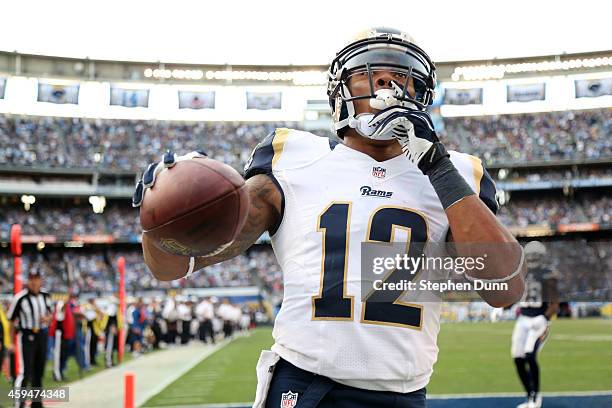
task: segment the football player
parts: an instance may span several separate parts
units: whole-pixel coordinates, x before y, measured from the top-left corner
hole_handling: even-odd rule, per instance
[[[519,305],[520,309],[520,315],[516,321],[512,336],[511,353],[521,382],[527,393],[527,400],[519,405],[518,408],[540,408],[542,404],[542,398],[540,394],[540,370],[536,358],[538,352],[542,349],[549,332],[550,319],[557,313],[559,305],[558,296],[557,280],[553,272],[546,264],[546,248],[541,242],[531,241],[524,248],[525,258],[528,272],[525,278],[525,292],[522,300]]]
[[[361,241],[393,242],[396,230],[409,233],[409,242],[432,243],[478,243],[499,244],[489,258],[491,267],[471,278],[508,283],[508,290],[478,292],[485,301],[498,308],[518,301],[523,294],[522,247],[496,217],[495,186],[478,158],[456,152],[448,152],[437,136],[426,108],[432,102],[436,80],[435,67],[429,57],[405,32],[387,28],[367,30],[338,53],[329,68],[328,91],[334,127],[342,143],[293,129],[278,129],[258,144],[244,170],[252,203],[247,222],[237,239],[219,255],[202,258],[186,258],[163,253],[143,236],[144,260],[158,280],[178,279],[208,265],[227,260],[247,250],[266,230],[270,233],[273,249],[284,274],[284,298],[273,329],[274,344],[271,351],[263,351],[257,368],[258,384],[255,407],[369,407],[374,406],[425,407],[425,389],[437,359],[440,303],[403,303],[401,291],[389,302],[361,301]],[[149,166],[134,195],[134,206],[139,205],[158,172],[176,162],[176,156],[169,152],[160,163]]]

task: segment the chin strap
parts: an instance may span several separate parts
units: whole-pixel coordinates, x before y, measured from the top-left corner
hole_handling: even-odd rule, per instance
[[[187,273],[184,278],[188,278],[193,274],[195,267],[195,257],[191,256],[189,260],[189,265]]]
[[[355,109],[353,101],[345,101],[347,109],[348,117],[335,123],[333,129],[337,131],[347,126],[351,128],[356,128],[357,124],[356,123],[355,113]],[[351,97],[350,91],[346,85],[342,84],[342,97],[347,99]]]
[[[382,125],[380,121],[373,121],[373,119],[381,113],[363,113],[356,116],[354,101],[345,101],[348,117],[335,123],[334,128],[337,131],[347,126],[357,131],[357,133],[364,137],[376,140],[391,140],[394,138],[390,129],[380,129]],[[397,98],[403,94],[403,89],[393,81],[390,82],[394,89],[381,89],[375,92],[376,98],[369,98],[369,106],[382,112],[394,107],[417,109],[417,107],[412,103],[401,100]],[[352,96],[346,84],[342,84],[342,97],[349,100]]]

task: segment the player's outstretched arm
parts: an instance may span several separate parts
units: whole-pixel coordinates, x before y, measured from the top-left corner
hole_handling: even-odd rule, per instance
[[[483,282],[508,284],[507,290],[480,290],[479,295],[492,306],[499,307],[511,305],[520,299],[524,290],[522,255],[522,248],[513,236],[500,222],[468,184],[455,167],[448,153],[435,132],[433,122],[428,112],[408,109],[404,109],[399,112],[388,110],[382,111],[379,115],[391,112],[386,119],[390,127],[395,121],[403,126],[393,133],[407,156],[429,179],[447,215],[453,240],[456,244],[456,254],[463,257],[487,257],[484,270],[470,274],[472,279],[478,279]],[[407,119],[411,125],[406,124],[402,119]]]
[[[472,194],[453,204],[446,209],[453,241],[457,246],[458,256],[480,256],[479,252],[486,252],[486,268],[480,277],[478,270],[471,272],[472,277],[478,279],[502,279],[512,275],[519,267],[523,270],[525,265],[521,265],[522,250],[520,245],[509,231],[495,216],[476,194]],[[513,304],[521,298],[524,290],[523,273],[518,273],[515,277],[507,281],[508,290],[483,290],[478,292],[481,298],[494,307],[503,307]],[[461,253],[463,249],[466,253]]]
[[[196,258],[195,270],[233,258],[246,250],[260,237],[262,233],[273,228],[280,221],[281,207],[281,195],[275,184],[268,176],[261,174],[249,178],[246,182],[250,198],[250,207],[246,223],[232,244],[220,253],[213,256]],[[157,279],[165,281],[178,279],[185,276],[189,267],[189,257],[173,255],[164,252],[159,249],[143,234],[142,244],[145,263]]]

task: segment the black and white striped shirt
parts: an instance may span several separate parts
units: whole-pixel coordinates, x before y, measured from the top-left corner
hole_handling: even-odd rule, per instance
[[[37,330],[46,329],[48,325],[41,322],[41,317],[47,314],[51,313],[52,309],[50,297],[48,293],[41,291],[36,295],[32,293],[26,288],[14,296],[8,314],[8,319],[12,321],[19,320],[19,329]]]

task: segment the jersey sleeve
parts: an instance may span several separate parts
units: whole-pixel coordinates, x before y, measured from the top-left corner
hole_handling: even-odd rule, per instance
[[[12,321],[16,320],[20,312],[21,302],[22,296],[18,296],[14,297],[7,314],[8,321]]]
[[[282,128],[278,128],[262,140],[254,149],[249,160],[246,165],[244,171],[246,179],[258,174],[272,175],[274,170],[278,168],[278,163],[284,152],[288,140],[292,134],[291,129]]]
[[[496,197],[496,187],[492,178],[483,165],[481,160],[477,157],[452,151],[450,153],[452,162],[473,190],[491,211],[495,214],[498,212],[499,206]]]
[[[305,166],[317,160],[332,151],[337,143],[325,137],[320,137],[308,132],[284,128],[278,128],[259,143],[254,149],[248,162],[244,169],[245,180],[257,174],[271,174],[276,171],[280,171]]]
[[[269,175],[272,174],[272,165],[275,155],[275,145],[277,150],[277,155],[280,153],[278,152],[281,136],[277,137],[278,128],[262,140],[254,149],[244,169],[244,176],[246,180],[258,174],[265,174]],[[276,145],[275,142],[275,137],[276,139]]]
[[[277,224],[268,231],[270,235],[274,235],[281,223],[284,215],[285,199],[284,192],[281,185],[273,173],[273,169],[283,151],[285,143],[289,134],[289,129],[277,129],[266,137],[255,147],[244,169],[244,176],[245,180],[259,174],[265,174],[271,179],[278,189],[281,195],[281,213]]]
[[[244,169],[244,178],[248,179],[259,174],[264,174],[270,177],[281,194],[281,214],[278,224],[269,231],[269,235],[274,235],[282,222],[285,206],[285,197],[284,188],[291,184],[291,177],[283,171],[302,167],[314,162],[332,151],[336,143],[325,137],[320,137],[308,132],[284,128],[278,128],[259,143],[252,152],[251,156]]]

